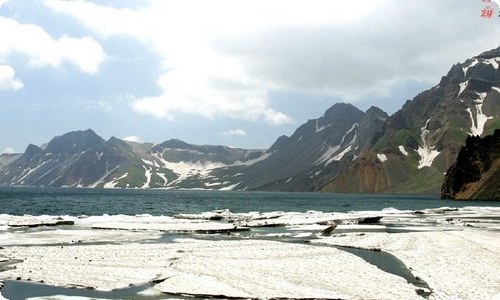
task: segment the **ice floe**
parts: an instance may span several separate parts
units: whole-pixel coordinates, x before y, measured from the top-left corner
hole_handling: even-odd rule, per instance
[[[363,236],[351,234],[326,238],[312,242],[314,243],[353,246],[364,248],[379,248],[395,255],[411,268],[413,273],[425,281],[433,291],[429,299],[493,299],[500,296],[500,276],[497,271],[500,264],[500,259],[497,254],[500,250],[500,236],[497,232],[481,231],[468,229],[460,231],[443,231],[419,232],[400,234],[378,233],[367,233]]]
[[[416,291],[426,290],[409,283],[402,277],[383,270],[363,258],[331,245],[387,251],[397,257],[417,276],[427,283],[430,289],[429,299],[465,298],[470,299],[491,299],[500,294],[498,268],[500,264],[500,207],[441,207],[416,211],[390,208],[376,211],[330,212],[313,211],[299,212],[256,212],[234,213],[226,209],[196,214],[181,214],[174,216],[131,215],[75,216],[24,216],[0,215],[0,263],[11,262],[16,266],[0,273],[0,280],[27,280],[59,286],[111,290],[150,283],[152,287],[138,296],[156,295],[160,292],[173,296],[259,298],[268,298],[421,299]],[[211,237],[195,235],[196,231],[210,229],[228,229],[243,225],[249,226],[251,231]],[[9,225],[53,222],[58,220],[74,221],[74,225],[65,225],[57,227],[13,227]],[[173,235],[167,240],[163,231],[174,232],[184,228],[193,235]],[[329,227],[330,231],[327,236],[320,233]],[[96,230],[100,227],[119,230]]]

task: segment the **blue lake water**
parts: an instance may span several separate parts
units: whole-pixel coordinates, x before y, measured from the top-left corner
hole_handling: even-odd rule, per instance
[[[479,206],[500,206],[500,201],[464,201],[442,200],[436,195],[399,195],[377,194],[333,194],[311,193],[257,192],[186,191],[158,190],[115,190],[64,188],[24,188],[2,187],[0,191],[0,213],[15,215],[85,215],[122,214],[131,215],[140,214],[163,215],[172,215],[180,213],[197,213],[221,209],[228,209],[233,212],[242,212],[259,211],[263,212],[276,211],[293,211],[302,212],[310,210],[329,212],[369,211],[376,211],[391,207],[401,210],[415,210],[447,206],[452,207]]]

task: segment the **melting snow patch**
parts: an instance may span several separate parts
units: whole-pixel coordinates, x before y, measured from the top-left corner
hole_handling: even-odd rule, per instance
[[[238,186],[241,182],[238,182],[238,183],[224,187],[219,189],[219,190],[224,191],[231,191]]]
[[[468,84],[468,80],[459,84],[460,89],[458,94],[457,97],[460,96],[460,95],[466,88]]]
[[[377,158],[383,163],[383,162],[387,161],[387,156],[384,154],[377,154]]]
[[[332,126],[332,124],[324,125],[323,124],[320,128],[318,124],[320,119],[319,119],[317,120],[316,121],[316,133],[322,131],[331,126]]]
[[[433,145],[432,147],[427,143],[426,138],[430,130],[426,129],[430,119],[428,119],[425,124],[421,129],[421,137],[423,144],[423,146],[419,146],[418,150],[417,151],[421,158],[419,162],[418,169],[420,169],[424,167],[429,167],[431,166],[433,161],[440,153],[440,152],[436,150],[435,151]]]
[[[464,76],[466,76],[467,72],[468,69],[478,64],[478,60],[476,58],[469,66],[462,68],[464,73]]]
[[[357,135],[357,131],[355,134],[353,138],[348,144],[347,148],[346,148],[341,152],[337,154],[337,152],[340,148],[344,142],[348,134],[349,134],[359,126],[359,124],[358,123],[354,123],[350,129],[344,134],[340,143],[341,144],[331,147],[329,147],[325,153],[313,164],[317,165],[322,163],[326,161],[325,165],[327,165],[334,161],[340,161],[345,154],[351,150],[352,146],[356,140]],[[336,154],[337,155],[333,156],[335,154]]]
[[[497,58],[486,59],[482,61],[484,64],[488,64],[492,65],[494,69],[498,69],[499,68],[499,64],[498,61],[500,61],[500,57],[495,57]]]
[[[348,146],[348,147],[338,154],[333,157],[329,160],[327,161],[325,165],[327,165],[334,161],[340,161],[343,157],[344,155],[350,151],[351,151],[351,146]]]
[[[500,88],[498,87],[492,87],[492,89],[499,93],[500,93]]]
[[[143,188],[149,188],[150,186],[151,179],[152,173],[152,168],[148,168],[145,166],[142,167],[145,169],[145,173],[146,181],[142,187]]]
[[[250,166],[254,164],[264,160],[270,157],[273,153],[271,152],[267,152],[265,153],[264,153],[260,156],[254,159],[252,159],[244,161],[237,161],[230,165],[228,166]]]
[[[164,183],[164,185],[167,185],[168,181],[168,179],[167,179],[165,174],[163,173],[156,173],[159,177],[163,179]]]
[[[340,145],[335,145],[337,146],[329,147],[326,151],[326,152],[313,164],[316,165],[320,164],[327,160],[333,155],[340,149]]]
[[[108,182],[104,184],[104,188],[110,189],[111,188],[116,188],[114,187],[118,184],[119,180],[126,178],[128,175],[128,173],[125,173],[125,174],[117,178],[116,177],[110,182]]]
[[[482,111],[482,107],[484,100],[484,99],[487,95],[487,93],[475,93],[481,98],[474,100],[474,101],[476,112],[476,119],[474,120],[473,112],[472,111],[470,107],[466,109],[470,116],[472,125],[471,126],[471,134],[480,136],[483,132],[485,123],[489,120],[487,119],[492,119],[492,117],[489,117],[485,115]]]
[[[408,154],[409,153],[405,150],[404,146],[401,145],[398,147],[400,152],[404,155],[407,156]]]

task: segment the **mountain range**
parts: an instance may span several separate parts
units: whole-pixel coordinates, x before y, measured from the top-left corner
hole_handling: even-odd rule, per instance
[[[171,188],[237,190],[298,191],[388,193],[439,193],[446,172],[455,161],[468,136],[485,136],[500,128],[500,47],[486,52],[453,66],[437,85],[409,100],[391,116],[375,106],[364,112],[350,104],[336,103],[320,117],[306,122],[290,136],[280,136],[269,149],[240,149],[223,146],[195,145],[174,139],[158,144],[129,142],[114,137],[106,141],[91,130],[70,132],[54,138],[44,146],[29,145],[23,154],[0,154],[0,186],[38,186],[116,188]]]

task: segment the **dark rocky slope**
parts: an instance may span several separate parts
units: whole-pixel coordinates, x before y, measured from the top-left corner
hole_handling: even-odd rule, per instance
[[[481,138],[477,136],[471,136],[467,138],[466,143],[459,152],[456,162],[449,169],[446,175],[442,186],[441,195],[442,198],[456,199],[475,199],[500,200],[500,129],[496,129],[494,134]]]

